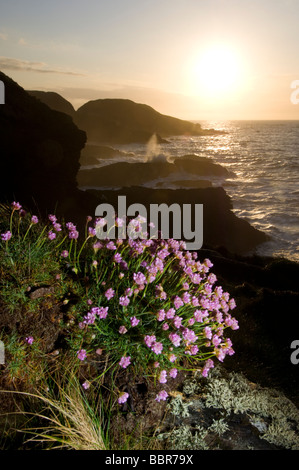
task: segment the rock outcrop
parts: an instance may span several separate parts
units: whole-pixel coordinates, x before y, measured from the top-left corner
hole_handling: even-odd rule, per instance
[[[74,118],[76,112],[74,108],[71,103],[64,98],[59,94],[55,92],[38,91],[34,90],[27,90],[30,95],[35,97],[48,106],[52,109],[57,111],[62,112]]]
[[[164,160],[155,159],[154,161],[135,163],[123,162],[119,162],[99,168],[83,169],[78,173],[78,182],[80,186],[85,187],[128,187],[145,184],[153,181],[157,179],[166,178],[175,174],[180,180],[184,177],[207,177],[211,176],[222,177],[228,177],[229,173],[227,169],[218,164],[213,163],[210,159],[202,157],[186,156],[187,157],[174,158],[172,162]]]
[[[150,204],[167,204],[169,208],[173,204],[178,204],[181,208],[181,214],[183,214],[182,204],[190,204],[192,208],[192,214],[194,210],[194,204],[203,204],[203,246],[207,248],[218,247],[223,247],[230,252],[239,254],[248,252],[268,239],[266,235],[253,227],[246,221],[235,216],[232,210],[231,200],[222,187],[213,187],[193,189],[178,189],[174,190],[166,189],[162,189],[156,190],[148,188],[136,187],[130,187],[117,190],[103,190],[99,191],[91,190],[85,192],[93,195],[98,205],[102,203],[107,203],[111,204],[116,212],[118,207],[118,195],[126,196],[126,202],[127,208],[132,204],[136,203],[143,204],[147,211],[148,219],[150,216]],[[183,226],[181,232],[183,236]]]
[[[36,98],[27,93],[24,89],[4,74],[0,72],[0,79],[5,83],[5,104],[0,106],[0,150],[1,158],[0,195],[2,201],[10,201],[17,198],[24,204],[28,203],[32,206],[33,201],[37,201],[39,206],[48,206],[49,210],[61,201],[67,207],[77,187],[76,176],[80,166],[79,162],[81,149],[85,146],[86,134],[77,128],[71,117],[63,113],[53,110]]]
[[[146,143],[153,135],[157,135],[159,143],[164,138],[173,135],[203,135],[215,133],[215,131],[205,130],[198,124],[168,116],[159,113],[149,106],[143,104],[139,104],[129,100],[115,99],[100,99],[98,100],[90,101],[78,109],[76,113],[75,121],[79,128],[86,131],[89,142],[94,141],[106,143],[126,144],[134,142],[139,142]]]

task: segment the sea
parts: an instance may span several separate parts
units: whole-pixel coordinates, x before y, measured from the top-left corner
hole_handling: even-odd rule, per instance
[[[256,254],[266,256],[283,257],[293,261],[299,262],[299,121],[199,121],[203,128],[218,130],[224,132],[216,135],[195,137],[185,136],[167,138],[168,143],[159,144],[155,138],[145,145],[136,144],[113,146],[125,153],[120,157],[102,160],[97,166],[105,165],[119,161],[138,161],[145,160],[154,162],[158,159],[169,159],[191,154],[211,159],[215,163],[221,164],[229,170],[230,176],[223,179],[208,177],[213,186],[222,186],[231,199],[234,213],[240,218],[247,220],[251,225],[268,234],[271,239],[257,248]],[[158,181],[152,181],[149,185],[153,187],[160,187],[177,188],[176,182],[171,177]],[[190,175],[183,178],[191,180],[196,177]]]

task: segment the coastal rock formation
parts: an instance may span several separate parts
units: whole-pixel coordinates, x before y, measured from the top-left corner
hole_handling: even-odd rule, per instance
[[[1,200],[9,202],[13,199],[17,198],[23,203],[32,205],[35,200],[40,207],[47,206],[50,211],[58,203],[64,201],[65,208],[71,203],[72,193],[76,191],[76,176],[79,169],[80,153],[86,142],[86,134],[77,128],[70,117],[64,113],[52,110],[38,99],[28,93],[11,79],[0,72],[0,80],[4,81],[6,99],[4,105],[0,106],[0,150],[1,159],[0,194]]]
[[[174,190],[166,189],[162,189],[156,190],[148,188],[134,187],[128,188],[124,187],[118,190],[85,191],[93,195],[98,205],[102,203],[107,203],[111,204],[116,212],[118,207],[118,195],[126,196],[126,201],[127,207],[135,203],[144,204],[149,218],[151,204],[161,204],[165,203],[169,207],[173,204],[178,204],[182,208],[182,204],[190,204],[193,209],[195,204],[203,204],[203,246],[208,247],[222,247],[234,253],[245,253],[253,249],[259,244],[267,240],[267,236],[253,227],[246,221],[235,216],[232,210],[231,200],[222,187],[213,187],[193,189],[178,189]]]
[[[82,187],[120,187],[118,186],[127,187],[141,185],[157,179],[166,178],[171,175],[176,175],[181,179],[187,176],[195,176],[206,177],[211,176],[224,177],[228,177],[229,173],[227,169],[218,164],[213,163],[210,159],[203,157],[197,157],[189,156],[174,158],[170,161],[157,159],[153,161],[149,161],[137,163],[119,162],[99,168],[87,169],[82,169],[78,174],[78,184]]]
[[[75,114],[75,110],[71,103],[57,93],[53,92],[38,91],[32,90],[27,90],[30,95],[35,97],[48,106],[52,109],[57,111],[62,112],[74,118]]]
[[[215,131],[205,130],[198,124],[168,116],[159,113],[149,106],[143,104],[139,104],[129,100],[115,99],[101,99],[90,101],[78,109],[75,117],[75,121],[79,128],[86,131],[89,141],[94,141],[108,143],[126,144],[136,142],[147,143],[152,136],[156,134],[160,143],[164,137],[175,135],[205,135],[215,133]]]

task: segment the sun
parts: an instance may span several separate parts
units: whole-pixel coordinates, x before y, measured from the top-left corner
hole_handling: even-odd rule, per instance
[[[241,78],[241,61],[234,49],[223,45],[214,45],[207,48],[200,54],[195,57],[192,62],[190,74],[192,91],[210,98],[214,97],[216,98],[222,95],[230,95],[236,92],[240,86]]]

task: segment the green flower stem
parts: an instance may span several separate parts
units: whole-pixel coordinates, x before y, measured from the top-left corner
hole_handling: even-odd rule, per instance
[[[10,231],[12,234],[12,225],[13,215],[15,211],[15,209],[13,209],[11,213],[10,220]]]
[[[33,224],[31,223],[28,228],[24,236],[23,240],[24,242]]]

